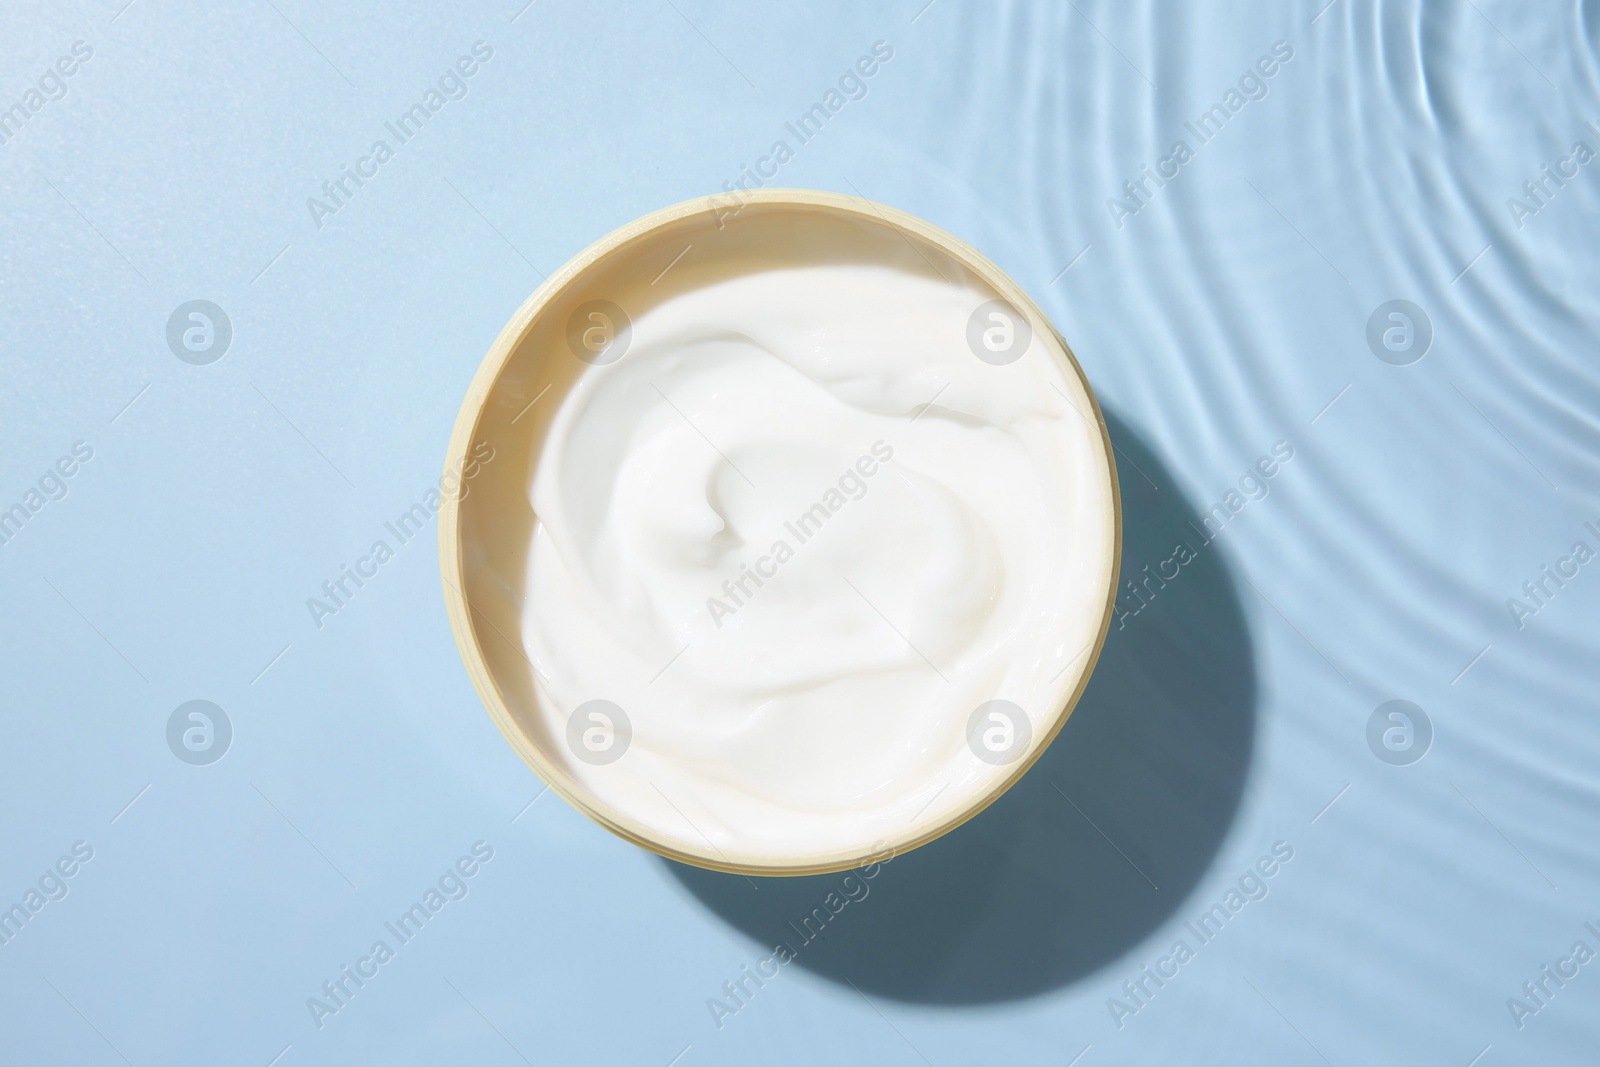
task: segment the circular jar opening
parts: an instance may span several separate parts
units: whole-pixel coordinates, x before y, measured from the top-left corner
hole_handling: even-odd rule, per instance
[[[678,204],[622,228],[584,251],[541,287],[502,330],[470,388],[450,444],[440,539],[445,598],[458,644],[478,692],[509,742],[562,797],[618,834],[669,857],[721,870],[784,875],[836,870],[929,841],[976,813],[1013,783],[1057,733],[1087,680],[1110,620],[1119,541],[1115,469],[1099,408],[1064,342],[1019,287],[974,250],[917,218],[864,200],[819,192],[772,190]]]

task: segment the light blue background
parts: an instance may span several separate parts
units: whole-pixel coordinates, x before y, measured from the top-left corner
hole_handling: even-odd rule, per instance
[[[95,856],[0,954],[0,1063],[612,1063],[1081,1063],[1579,1064],[1600,1058],[1600,962],[1590,965],[1519,1031],[1505,1002],[1600,920],[1599,566],[1590,564],[1519,630],[1505,603],[1600,521],[1599,163],[1588,165],[1520,228],[1505,202],[1600,123],[1600,6],[1592,2],[1129,4],[643,2],[606,9],[570,0],[351,8],[293,0],[109,2],[9,5],[0,14],[0,109],[81,39],[94,57],[0,149],[0,506],[10,506],[80,439],[95,456],[0,552],[0,685],[7,739],[0,785],[0,905],[17,899],[78,839]],[[1020,1001],[951,1008],[873,997],[792,966],[719,1031],[704,1002],[766,951],[702,904],[661,864],[545,795],[491,725],[467,683],[443,615],[433,532],[412,542],[320,630],[304,604],[435,482],[461,395],[492,338],[541,277],[612,227],[735,178],[879,39],[895,56],[783,171],[776,183],[857,192],[924,216],[983,249],[1034,294],[1072,344],[1104,404],[1136,430],[1199,512],[1218,502],[1274,440],[1292,441],[1297,456],[1220,539],[1246,615],[1255,673],[1255,749],[1238,812],[1201,884],[1160,929],[1103,970]],[[1197,960],[1120,1030],[1105,1003],[1277,839],[1297,857]],[[426,930],[319,1031],[304,1003],[478,839],[495,856]],[[305,203],[481,39],[494,58],[320,230]],[[1279,39],[1295,58],[1120,229],[1105,205]],[[211,767],[180,763],[164,741],[168,714],[193,697],[218,702],[235,727],[231,750]],[[1437,734],[1421,763],[1391,768],[1366,747],[1368,714],[1395,697],[1422,705]],[[1391,367],[1367,350],[1367,316],[1396,297],[1424,307],[1435,336],[1421,363]],[[226,308],[235,337],[221,362],[191,367],[166,347],[167,316],[195,297]],[[1096,821],[1137,855],[1112,810]]]

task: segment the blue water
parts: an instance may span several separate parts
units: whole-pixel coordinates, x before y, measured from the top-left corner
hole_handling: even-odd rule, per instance
[[[1600,1050],[1600,724],[1600,491],[1599,257],[1600,5],[1591,2],[1335,3],[746,5],[676,0],[600,10],[567,0],[345,9],[296,0],[215,5],[109,1],[8,5],[0,14],[0,110],[22,104],[0,144],[0,506],[28,512],[0,549],[0,682],[7,734],[0,788],[0,904],[39,905],[0,948],[0,1063],[384,1063],[1587,1064]],[[1075,349],[1112,421],[1126,508],[1125,572],[1135,579],[1188,543],[1197,560],[1131,598],[1083,704],[1043,763],[992,811],[937,844],[895,860],[773,979],[749,980],[779,927],[822,903],[829,880],[752,884],[669,865],[603,832],[548,794],[499,737],[468,687],[443,616],[432,530],[402,540],[387,528],[434,484],[465,383],[502,324],[539,281],[597,236],[653,208],[738,181],[749,166],[776,183],[858,193],[922,215],[981,248],[1031,291]],[[306,607],[382,538],[394,553],[327,614]],[[405,942],[387,928],[432,887],[446,903]],[[786,127],[833,90],[839,107],[804,144]],[[402,141],[387,127],[433,89],[440,107]],[[168,721],[190,699],[222,709],[205,720]]]

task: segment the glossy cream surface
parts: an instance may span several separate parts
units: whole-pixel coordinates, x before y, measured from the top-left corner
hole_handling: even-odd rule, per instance
[[[616,303],[637,308],[622,358],[578,373],[541,441],[528,492],[537,520],[528,550],[521,628],[552,756],[603,802],[671,844],[735,861],[800,861],[893,841],[962,809],[1038,744],[1084,669],[1105,609],[1114,524],[1102,439],[1086,394],[1042,323],[1014,363],[987,363],[971,348],[969,320],[993,295],[976,283],[902,263],[876,264],[855,258],[760,270],[691,270]],[[1031,721],[1032,741],[1000,765],[975,757],[967,728],[978,706],[995,699],[1016,703]],[[582,746],[617,759],[602,764],[572,755]],[[623,709],[628,729],[619,727],[599,699]]]

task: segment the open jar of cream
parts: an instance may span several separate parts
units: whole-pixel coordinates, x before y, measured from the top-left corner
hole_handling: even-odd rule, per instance
[[[473,381],[453,433],[446,466],[461,486],[440,512],[441,571],[450,621],[473,684],[508,741],[557,793],[611,830],[664,855],[711,868],[761,874],[823,873],[926,842],[975,814],[1013,783],[1057,733],[1083,688],[1109,625],[1119,546],[1116,476],[1102,417],[1080,369],[1041,311],[999,269],[958,240],[911,216],[864,200],[814,191],[772,190],[674,205],[620,229],[584,251],[543,284],[503,329]],[[474,454],[497,457],[460,480]]]

